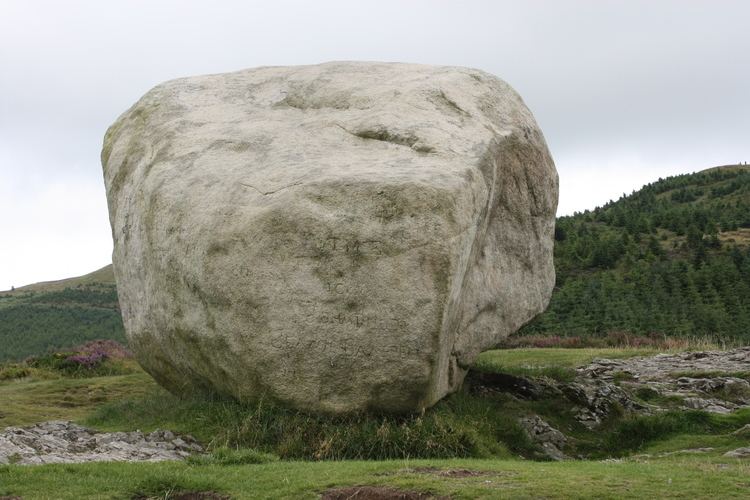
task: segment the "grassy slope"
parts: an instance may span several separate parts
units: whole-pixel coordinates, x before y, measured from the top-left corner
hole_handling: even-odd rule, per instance
[[[98,284],[114,285],[115,283],[113,268],[110,264],[88,274],[82,276],[52,281],[41,282],[16,288],[14,292],[47,292],[60,291],[66,288],[74,288],[87,285]],[[13,293],[8,291],[0,291],[0,294],[8,294]]]
[[[43,380],[28,379],[0,382],[0,427],[26,425],[46,420],[79,420],[85,418],[98,406],[107,402],[140,397],[148,391],[156,389],[156,383],[147,375],[139,370],[132,374],[86,378],[58,378]]]
[[[314,498],[327,487],[351,485],[386,485],[450,495],[456,498],[654,498],[677,497],[706,498],[743,498],[750,489],[750,462],[720,457],[724,451],[747,444],[729,433],[750,420],[750,411],[716,419],[713,432],[674,432],[651,436],[631,457],[612,461],[582,460],[563,463],[536,462],[518,459],[504,443],[486,451],[492,459],[448,459],[348,461],[277,461],[257,465],[225,463],[96,464],[0,467],[0,495],[19,495],[25,498],[129,498],[138,493],[164,498],[167,491],[192,490],[212,490],[230,494],[234,498]],[[157,389],[153,381],[140,371],[126,375],[75,379],[57,378],[42,380],[36,378],[0,382],[0,425],[25,424],[49,418],[74,419],[107,430],[167,428],[196,434],[204,442],[244,446],[241,426],[263,423],[248,409],[225,402],[196,404],[179,401]],[[561,408],[537,408],[531,402],[515,403],[509,400],[492,408],[465,395],[456,395],[421,417],[423,427],[430,418],[454,428],[453,433],[472,427],[485,438],[508,439],[514,436],[494,436],[478,423],[491,416],[476,413],[491,408],[497,421],[512,420],[518,411],[560,412]],[[486,370],[498,367],[521,370],[529,367],[574,366],[596,357],[622,357],[650,353],[643,350],[605,349],[599,350],[523,349],[484,353],[481,362]],[[417,470],[421,467],[489,471],[487,475],[458,478]],[[278,412],[270,414],[272,425],[313,428],[317,424]],[[677,454],[659,458],[655,454],[698,447],[713,446],[715,451],[703,455]],[[630,435],[640,431],[637,426],[619,428]],[[327,427],[337,432],[357,425],[345,421],[343,428]],[[600,432],[616,436],[611,428]],[[387,419],[376,420],[381,429]],[[451,421],[452,411],[460,418]],[[463,407],[454,401],[464,401]]]

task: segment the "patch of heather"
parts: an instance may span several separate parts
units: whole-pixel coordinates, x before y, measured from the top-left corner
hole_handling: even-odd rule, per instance
[[[133,357],[132,353],[124,346],[115,340],[105,339],[107,340],[93,340],[72,349],[70,350],[79,355],[92,355],[90,356],[100,355],[106,358],[113,359],[132,359]]]
[[[113,340],[94,340],[78,346],[69,350],[54,352],[38,356],[27,358],[24,363],[29,367],[52,370],[70,376],[92,376],[126,372],[131,369],[121,362],[133,358],[132,354],[124,346]]]
[[[90,369],[97,367],[105,360],[108,358],[107,354],[103,352],[96,351],[85,354],[79,353],[67,357],[66,361],[79,365],[83,368]]]

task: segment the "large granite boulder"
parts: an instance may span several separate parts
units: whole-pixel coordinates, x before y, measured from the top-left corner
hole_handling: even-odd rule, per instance
[[[338,62],[312,66],[255,68],[231,73],[178,79],[156,86],[119,118],[106,134],[102,157],[114,246],[113,261],[126,333],[138,361],[161,384],[177,394],[212,390],[244,400],[266,397],[301,409],[329,412],[365,410],[400,412],[424,409],[460,386],[467,368],[479,353],[519,328],[546,307],[554,282],[552,253],[558,177],[541,132],[518,94],[495,76],[473,69],[402,64]]]

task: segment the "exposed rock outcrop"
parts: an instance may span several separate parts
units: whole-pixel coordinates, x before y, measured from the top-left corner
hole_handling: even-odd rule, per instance
[[[186,435],[178,436],[169,431],[159,430],[146,434],[138,431],[105,433],[95,431],[67,421],[50,421],[23,428],[9,427],[0,433],[0,464],[27,464],[76,463],[96,461],[151,461],[182,460],[194,453],[202,452],[203,448],[191,437]]]
[[[743,448],[738,448],[725,453],[723,456],[731,458],[750,458],[750,447],[741,447]]]
[[[679,404],[682,408],[702,410],[713,413],[729,413],[735,409],[750,406],[750,381],[734,375],[750,375],[750,346],[726,351],[697,351],[613,360],[609,359],[598,359],[586,366],[579,368],[577,381],[614,386],[615,379],[619,379],[619,391],[633,401],[633,395],[642,394],[644,390],[652,392],[652,397],[668,398],[672,404]],[[629,407],[630,403],[620,397],[619,402],[625,409],[639,409]],[[652,410],[659,407],[652,405]]]
[[[549,425],[549,424],[537,415],[533,415],[519,419],[519,423],[526,433],[530,440],[539,446],[546,457],[556,461],[563,460],[568,458],[563,451],[568,439],[563,433]]]
[[[620,387],[610,382],[595,380],[586,380],[578,379],[578,381],[563,385],[561,389],[568,399],[576,404],[576,419],[590,429],[597,427],[614,411],[622,409],[634,412],[648,412],[648,408],[634,400],[629,394]]]
[[[636,380],[662,380],[666,378],[676,379],[679,375],[687,373],[699,373],[706,374],[742,372],[747,372],[750,368],[750,347],[743,347],[725,351],[701,351],[683,352],[671,354],[664,353],[650,356],[621,359],[597,359],[588,365],[577,369],[581,376],[603,379],[612,379],[618,375],[626,374]]]
[[[472,390],[477,393],[506,392],[518,398],[536,400],[564,398],[573,418],[589,429],[595,429],[610,417],[622,414],[651,414],[672,409],[688,409],[725,414],[740,408],[750,407],[750,371],[750,347],[745,347],[727,351],[692,352],[620,359],[597,359],[579,368],[573,381],[561,382],[545,377],[538,378],[499,373],[471,372]],[[736,431],[737,436],[750,436],[750,424]]]
[[[177,394],[213,390],[245,401],[265,396],[305,410],[340,412],[369,409],[396,412],[424,409],[460,386],[467,368],[480,352],[491,347],[546,308],[555,279],[552,254],[558,179],[541,131],[521,99],[506,83],[484,72],[463,68],[377,63],[330,63],[316,66],[259,68],[224,74],[178,79],[155,87],[118,119],[106,134],[102,156],[114,245],[113,262],[126,333],[138,361],[158,382]]]
[[[744,426],[738,429],[732,433],[732,435],[743,438],[748,438],[750,441],[750,424],[745,424]]]

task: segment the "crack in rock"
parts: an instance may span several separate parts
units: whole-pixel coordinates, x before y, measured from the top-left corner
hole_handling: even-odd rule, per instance
[[[239,184],[246,187],[250,188],[262,195],[265,196],[277,193],[288,188],[303,184],[299,181],[285,186],[283,186],[274,190],[266,191],[261,191],[256,187],[250,184],[240,182]]]

